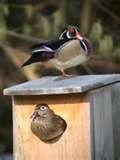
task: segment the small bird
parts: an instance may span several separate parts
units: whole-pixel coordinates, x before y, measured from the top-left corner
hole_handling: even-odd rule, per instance
[[[35,110],[31,117],[32,118],[31,127],[32,132],[40,139],[45,142],[48,143],[53,143],[57,141],[63,134],[66,129],[67,125],[64,119],[60,117],[61,116],[55,114],[53,110],[51,109],[50,108],[47,104],[38,104],[37,106],[36,104]]]
[[[66,74],[64,70],[68,68],[76,66],[85,62],[88,58],[91,52],[92,48],[90,41],[80,35],[79,31],[73,26],[68,26],[62,33],[59,37],[58,39],[49,41],[44,43],[39,44],[32,47],[32,53],[31,57],[21,66],[23,67],[33,63],[40,62],[46,67],[51,67],[56,68],[62,72],[63,76],[71,76],[67,74]]]

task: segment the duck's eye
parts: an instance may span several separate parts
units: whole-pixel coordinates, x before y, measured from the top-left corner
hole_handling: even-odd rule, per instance
[[[42,111],[47,110],[47,107],[45,106],[41,106],[40,109]]]
[[[72,28],[70,29],[69,30],[70,33],[75,33],[75,29]]]
[[[69,34],[70,37],[74,37],[76,34],[75,29],[70,29],[68,30]]]

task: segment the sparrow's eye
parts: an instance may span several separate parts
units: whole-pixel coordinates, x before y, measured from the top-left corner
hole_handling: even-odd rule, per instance
[[[45,106],[41,106],[40,109],[42,111],[47,110],[47,107]]]

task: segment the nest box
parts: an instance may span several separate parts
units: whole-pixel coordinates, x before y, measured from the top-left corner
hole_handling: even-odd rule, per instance
[[[13,133],[14,159],[17,160],[94,160],[114,160],[114,138],[113,133],[112,110],[112,94],[116,84],[120,84],[120,75],[98,75],[78,76],[69,78],[51,77],[43,77],[39,79],[23,83],[9,88],[4,90],[4,95],[12,96],[13,112]],[[30,115],[34,112],[36,104],[46,104],[58,115],[64,119],[67,125],[66,129],[62,136],[58,140],[53,143],[46,143],[38,138],[31,130],[31,120]]]

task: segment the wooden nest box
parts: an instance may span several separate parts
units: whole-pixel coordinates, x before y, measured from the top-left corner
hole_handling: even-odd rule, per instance
[[[4,95],[8,95],[12,96],[13,112],[13,127],[14,159],[17,160],[114,160],[113,130],[112,123],[112,105],[113,105],[111,96],[113,91],[118,86],[120,79],[120,75],[98,75],[78,76],[69,78],[51,77],[45,77],[14,86],[4,90]],[[62,117],[67,123],[67,127],[65,131],[58,141],[54,143],[49,144],[42,141],[31,131],[31,120],[30,116],[34,111],[36,105],[43,103],[48,104],[53,111],[58,115]]]

